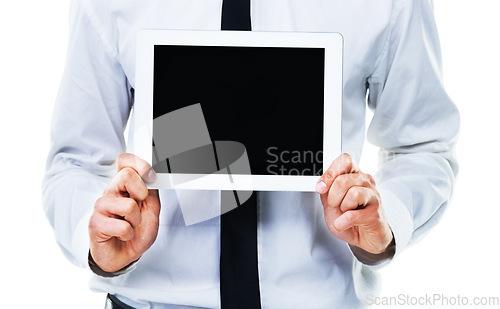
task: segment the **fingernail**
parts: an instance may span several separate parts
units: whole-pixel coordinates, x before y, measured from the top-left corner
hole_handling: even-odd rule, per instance
[[[316,192],[322,194],[326,192],[326,188],[327,188],[326,184],[322,181],[320,181],[316,186]]]
[[[148,174],[148,178],[150,182],[154,182],[156,180],[157,176],[153,169],[150,169],[149,173]]]

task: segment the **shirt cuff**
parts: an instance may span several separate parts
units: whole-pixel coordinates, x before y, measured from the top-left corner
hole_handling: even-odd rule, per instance
[[[379,254],[373,254],[355,246],[349,245],[349,247],[352,253],[356,258],[360,262],[368,266],[380,266],[389,262],[394,257],[396,248],[394,234],[391,242],[388,246],[385,251]]]
[[[87,253],[90,243],[88,228],[89,221],[92,214],[92,209],[89,209],[84,215],[82,219],[78,223],[74,231],[74,232],[71,244],[73,253],[81,267],[85,267],[87,259]]]
[[[392,192],[385,189],[380,189],[379,192],[382,199],[382,204],[387,221],[393,233],[395,242],[395,252],[394,257],[397,257],[409,244],[414,230],[414,226],[412,216],[410,212],[404,203]]]
[[[115,272],[107,272],[101,269],[94,260],[89,249],[88,254],[88,264],[90,268],[96,275],[107,278],[115,277],[131,272],[136,266],[136,264],[139,259],[136,260],[119,270]]]

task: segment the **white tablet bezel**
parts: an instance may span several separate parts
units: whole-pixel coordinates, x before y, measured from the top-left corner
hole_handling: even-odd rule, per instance
[[[339,33],[268,32],[240,31],[199,31],[177,30],[140,30],[137,35],[135,91],[135,100],[132,119],[130,123],[132,152],[152,164],[153,98],[154,45],[220,46],[257,47],[298,47],[325,48],[324,109],[323,161],[323,170],[327,169],[330,164],[341,152],[342,85],[343,39]],[[320,176],[276,175],[230,175],[218,173],[214,174],[186,174],[158,173],[158,179],[149,187],[156,188],[165,188],[207,190],[307,191],[315,191],[315,186]]]

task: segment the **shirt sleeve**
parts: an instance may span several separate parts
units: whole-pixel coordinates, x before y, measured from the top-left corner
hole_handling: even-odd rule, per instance
[[[377,187],[380,193],[386,217],[395,237],[397,255],[406,247],[426,234],[441,218],[451,198],[455,178],[458,168],[454,153],[454,146],[459,127],[459,113],[444,89],[441,68],[441,59],[439,41],[431,1],[427,0],[395,1],[387,42],[374,72],[368,79],[369,94],[368,103],[374,114],[367,135],[368,141],[380,148],[380,164],[377,179]]]
[[[66,256],[75,264],[83,267],[88,266],[88,254],[89,246],[88,223],[95,202],[102,194],[105,187],[114,173],[114,161],[119,153],[123,152],[125,145],[123,133],[129,113],[132,100],[127,79],[117,59],[117,49],[106,38],[105,32],[89,5],[90,1],[72,1],[70,8],[70,35],[65,69],[53,114],[51,133],[51,146],[47,161],[46,173],[43,182],[43,201],[45,213],[54,230],[56,239]]]

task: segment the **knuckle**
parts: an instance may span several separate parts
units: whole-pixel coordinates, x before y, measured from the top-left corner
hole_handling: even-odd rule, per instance
[[[370,221],[374,223],[377,223],[381,221],[383,217],[380,211],[379,210],[374,208],[370,213]]]
[[[100,212],[105,208],[105,199],[102,197],[101,197],[97,199],[94,205],[94,210]]]
[[[142,189],[140,193],[139,194],[139,198],[142,202],[143,201],[148,198],[149,194],[149,192],[148,188],[144,185],[140,187],[142,188]]]
[[[129,181],[129,180],[133,179],[134,175],[136,173],[132,168],[128,167],[127,167],[123,169],[122,169],[120,173],[121,173],[121,180],[125,181]]]
[[[323,176],[323,177],[326,181],[330,181],[334,179],[335,178],[335,174],[333,170],[331,169],[327,169]]]
[[[359,181],[364,179],[362,174],[357,172],[352,172],[345,174],[347,178],[348,176],[351,182],[352,181],[354,183],[358,183]],[[348,171],[347,169],[346,172]]]
[[[127,160],[128,154],[129,153],[122,153],[120,154],[119,154],[116,160],[116,170],[119,171],[125,166]]]
[[[337,177],[334,182],[338,189],[339,188],[346,188],[348,186],[349,180],[347,176],[345,175],[341,175]]]
[[[372,186],[376,185],[375,184],[375,180],[373,176],[369,174],[365,174],[366,179],[368,183]]]
[[[97,223],[97,219],[95,214],[92,214],[89,220],[88,227],[88,229],[90,233],[91,234],[93,233],[91,232],[96,230]]]
[[[148,163],[147,162],[139,161],[138,159],[137,164],[137,168],[138,172],[142,178],[143,178],[147,177],[150,170],[150,167]]]
[[[132,231],[132,229],[129,223],[125,221],[122,221],[117,227],[117,232],[120,236],[125,237],[129,235]]]
[[[351,156],[347,153],[343,153],[342,155],[342,159],[344,163],[349,169],[353,166],[353,160]]]
[[[126,198],[125,201],[124,209],[124,213],[128,215],[132,214],[135,210],[137,206],[137,205],[136,201],[130,198]]]
[[[99,233],[101,231],[102,227],[102,217],[99,215],[94,213],[91,216],[88,223],[88,227],[89,235],[95,235]]]
[[[336,199],[334,194],[328,194],[328,195],[325,201],[326,203],[327,204],[323,203],[324,208],[325,207],[333,207],[337,206],[336,204],[338,203]]]
[[[139,182],[132,188],[131,189],[130,196],[134,198],[137,202],[143,201],[148,197],[149,193],[149,191],[147,187],[142,181],[143,180],[139,180]]]
[[[350,197],[351,200],[356,202],[361,198],[362,194],[360,190],[356,187],[352,187],[349,191],[348,193]]]
[[[117,160],[118,163],[121,163],[126,160],[129,156],[129,154],[127,153],[122,153],[118,155]]]

